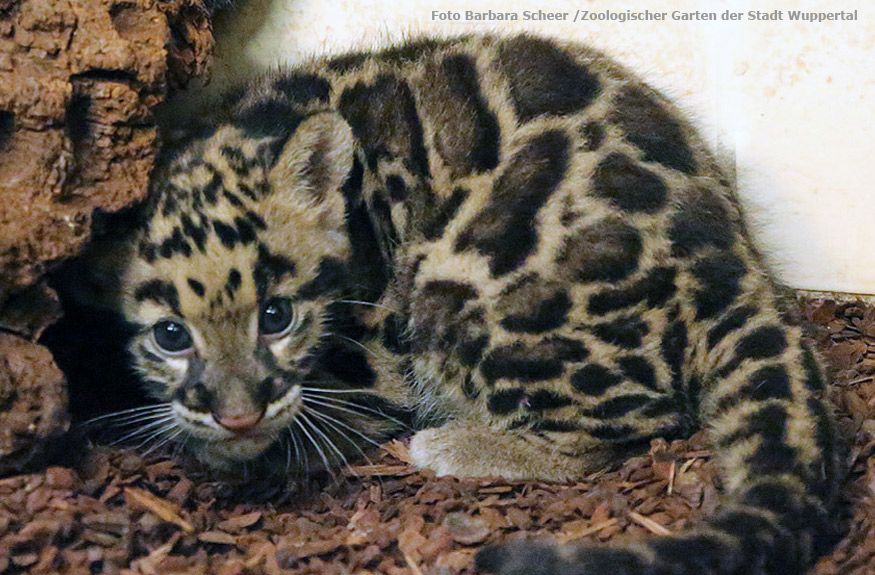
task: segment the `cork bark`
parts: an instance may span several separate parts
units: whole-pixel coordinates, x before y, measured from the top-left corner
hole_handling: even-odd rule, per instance
[[[60,315],[57,299],[43,281],[48,268],[78,253],[88,239],[92,214],[96,209],[115,211],[143,197],[156,150],[158,134],[152,111],[173,90],[184,85],[189,78],[206,72],[213,43],[207,12],[199,0],[0,0],[0,333],[0,474],[12,472],[39,458],[47,438],[63,433],[68,424],[64,381],[49,352],[37,343],[40,333]]]

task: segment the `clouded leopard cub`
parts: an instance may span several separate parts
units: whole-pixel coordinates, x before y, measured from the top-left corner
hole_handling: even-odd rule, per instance
[[[632,547],[555,549],[522,543],[487,550],[478,557],[480,568],[505,573],[771,573],[800,573],[822,549],[837,486],[837,456],[820,367],[795,328],[782,319],[767,271],[749,242],[731,186],[690,126],[664,98],[611,60],[588,48],[530,37],[476,37],[414,42],[376,53],[353,54],[269,76],[228,101],[229,112],[166,154],[154,178],[153,191],[120,277],[124,314],[139,330],[131,345],[137,369],[194,454],[212,467],[231,468],[243,461],[272,473],[293,473],[335,466],[401,429],[404,421],[423,427],[411,440],[414,463],[442,474],[485,475],[562,481],[581,477],[657,437],[679,437],[705,425],[722,470],[726,501],[719,514],[680,536],[652,538]]]

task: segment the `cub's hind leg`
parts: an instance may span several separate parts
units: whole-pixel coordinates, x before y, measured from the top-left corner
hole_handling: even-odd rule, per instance
[[[465,476],[500,475],[506,478],[562,481],[579,479],[618,459],[618,455],[636,447],[645,447],[653,437],[676,437],[690,433],[691,421],[679,392],[671,387],[671,369],[661,351],[675,349],[662,343],[660,326],[668,320],[665,310],[653,310],[608,328],[603,325],[586,326],[570,324],[544,334],[513,333],[501,326],[493,326],[493,342],[479,353],[479,361],[444,384],[443,396],[456,396],[454,417],[441,427],[422,430],[413,439],[410,452],[416,464],[446,474]],[[428,362],[427,352],[419,362]]]
[[[430,469],[441,475],[451,475],[463,477],[499,476],[509,480],[535,479],[560,482],[581,477],[607,463],[610,454],[596,450],[579,453],[565,453],[545,436],[513,430],[507,430],[468,420],[453,420],[440,427],[428,428],[415,434],[410,445],[411,458],[418,467]]]

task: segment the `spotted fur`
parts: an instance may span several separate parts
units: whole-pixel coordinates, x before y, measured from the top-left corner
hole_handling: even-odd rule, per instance
[[[657,437],[682,437],[704,424],[723,472],[726,499],[720,513],[678,536],[653,538],[631,547],[561,549],[521,542],[486,550],[477,557],[480,568],[503,573],[645,573],[800,574],[823,549],[830,526],[840,469],[820,366],[802,342],[800,330],[782,316],[765,267],[748,240],[733,190],[689,124],[667,100],[604,56],[587,48],[523,35],[504,39],[487,36],[414,42],[381,52],[351,54],[263,78],[229,103],[230,113],[166,155],[154,180],[154,192],[122,275],[125,314],[141,330],[131,346],[137,367],[170,412],[195,455],[214,467],[231,468],[244,462],[288,474],[335,466],[407,424],[425,426],[412,438],[411,453],[416,465],[458,475],[498,474],[517,479],[574,480]],[[271,334],[275,323],[293,308],[286,332]],[[182,354],[160,349],[188,343]]]

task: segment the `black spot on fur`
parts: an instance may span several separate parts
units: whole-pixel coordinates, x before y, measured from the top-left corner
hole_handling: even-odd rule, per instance
[[[456,215],[459,209],[469,195],[469,190],[459,187],[454,189],[450,197],[442,203],[433,218],[424,227],[423,233],[426,239],[431,240],[438,238],[444,233],[446,227],[449,223]]]
[[[561,273],[576,281],[619,281],[637,270],[642,247],[642,240],[638,231],[633,227],[621,222],[612,220],[604,220],[580,231],[567,239],[557,259]]]
[[[356,275],[356,282],[361,288],[355,297],[369,301],[376,301],[383,292],[389,280],[389,267],[384,260],[379,240],[368,210],[361,196],[364,168],[361,162],[356,157],[349,175],[340,190],[346,201],[346,223],[352,251],[350,267]]]
[[[562,362],[553,357],[549,357],[543,350],[536,347],[530,348],[519,342],[515,344],[500,347],[493,350],[483,359],[480,368],[482,374],[487,383],[491,386],[497,379],[508,379],[525,382],[543,381],[553,379],[562,374],[563,368]]]
[[[319,369],[330,374],[351,387],[373,387],[376,381],[376,374],[368,363],[365,351],[358,348],[354,349],[341,344],[336,344],[328,347],[320,356],[318,363]]]
[[[706,189],[694,191],[692,196],[686,199],[672,217],[669,237],[672,241],[672,255],[679,257],[689,257],[696,249],[707,246],[712,246],[722,250],[727,250],[731,248],[734,242],[734,235],[731,222],[726,207],[714,193]]]
[[[681,411],[678,401],[677,395],[663,396],[653,400],[645,407],[640,412],[643,417],[652,418],[675,414]]]
[[[725,410],[735,405],[741,401],[765,401],[771,399],[792,399],[789,376],[785,367],[781,365],[774,365],[760,368],[749,377],[747,383],[735,394],[724,397],[718,404],[718,410]]]
[[[328,68],[333,71],[341,73],[350,71],[360,67],[366,62],[370,54],[357,52],[342,55],[331,59],[327,64]]]
[[[530,424],[529,429],[533,432],[574,432],[579,430],[580,426],[576,423],[572,421],[566,421],[545,419],[541,419]]]
[[[386,183],[390,199],[394,202],[402,202],[407,196],[407,187],[402,177],[394,174],[387,177]]]
[[[263,218],[253,211],[250,210],[246,212],[246,219],[257,229],[263,230],[267,229],[267,225]]]
[[[678,271],[671,267],[658,267],[650,271],[647,276],[626,288],[607,290],[590,297],[588,308],[591,313],[601,315],[635,305],[641,302],[645,302],[649,308],[661,307],[676,293],[677,289],[674,282]]]
[[[215,167],[208,163],[204,165],[212,174],[210,179],[201,191],[206,202],[211,205],[215,205],[218,200],[218,192],[222,189],[224,177]]]
[[[299,299],[306,300],[310,300],[336,292],[341,291],[346,284],[347,271],[347,266],[342,262],[333,258],[325,257],[319,263],[317,276],[302,286],[298,291],[296,295]]]
[[[612,425],[606,424],[595,427],[588,432],[593,438],[608,441],[614,441],[627,439],[631,436],[635,434],[637,430],[633,427],[628,425]]]
[[[240,208],[244,206],[243,202],[238,196],[231,192],[227,190],[223,190],[222,194],[225,198],[231,205],[235,207]]]
[[[490,395],[487,406],[488,410],[492,413],[498,415],[505,415],[511,413],[519,408],[525,395],[524,391],[519,388],[498,391]]]
[[[630,394],[626,395],[621,395],[602,402],[591,409],[582,411],[585,416],[601,419],[607,419],[621,417],[645,405],[650,402],[652,398],[644,394]]]
[[[468,152],[464,161],[468,169],[465,173],[489,171],[496,168],[499,160],[500,131],[497,119],[490,109],[480,89],[480,83],[475,65],[470,57],[463,55],[453,55],[444,59],[441,68],[450,90],[456,101],[452,104],[464,106],[470,114],[471,133]],[[439,143],[438,147],[445,151],[446,147]],[[442,140],[440,132],[437,137]]]
[[[500,64],[509,81],[511,97],[518,116],[524,122],[543,114],[561,115],[574,113],[590,105],[602,90],[597,76],[578,63],[569,55],[546,40],[525,36],[520,36],[503,42],[499,49]]]
[[[236,292],[242,286],[242,276],[239,270],[235,268],[231,268],[228,275],[224,288],[229,297],[233,300]]]
[[[284,94],[290,102],[300,104],[306,104],[313,100],[317,100],[324,103],[328,102],[330,90],[330,83],[326,80],[314,74],[298,73],[284,75],[273,82],[273,88]]]
[[[547,131],[535,137],[510,161],[508,169],[498,180],[492,192],[490,202],[460,235],[455,250],[459,252],[472,248],[489,257],[491,273],[495,276],[503,275],[519,267],[536,246],[538,237],[534,225],[534,217],[564,176],[568,160],[568,139],[563,133],[556,131]]]
[[[446,308],[450,313],[455,314],[461,312],[467,300],[477,298],[478,292],[471,284],[449,280],[433,280],[424,285],[421,292],[421,297],[426,299],[435,301],[439,305]]]
[[[590,364],[577,371],[571,376],[570,381],[574,388],[582,393],[593,396],[602,395],[606,390],[615,385],[619,384],[623,380],[620,376],[613,373],[603,366],[595,364]]]
[[[235,227],[218,220],[213,220],[213,228],[224,247],[230,250],[234,248],[238,241],[238,233]]]
[[[596,122],[589,122],[580,128],[580,134],[585,139],[584,150],[591,152],[596,150],[601,146],[606,134],[603,124]]]
[[[819,479],[818,484],[821,497],[832,498],[838,482],[837,475],[841,472],[837,463],[836,431],[831,417],[823,403],[814,397],[807,399],[806,405],[815,422],[815,441],[820,451],[821,457],[816,462],[812,476]]]
[[[612,152],[597,165],[593,179],[593,193],[597,196],[607,199],[614,205],[627,212],[637,212],[654,213],[664,206],[668,191],[667,187],[659,176],[635,163],[624,155],[617,152]]]
[[[429,173],[428,160],[424,144],[422,128],[412,93],[407,84],[390,75],[379,75],[371,86],[360,82],[341,93],[339,111],[349,123],[357,140],[364,148],[366,156],[373,169],[380,158],[402,158],[406,166],[415,176],[427,177]]]
[[[762,367],[749,377],[747,385],[741,390],[744,395],[755,401],[763,401],[769,399],[788,399],[792,398],[789,376],[785,367],[780,365]]]
[[[142,283],[135,289],[134,296],[137,301],[141,301],[150,300],[168,306],[175,313],[181,316],[180,303],[179,294],[176,287],[173,283],[155,279]]]
[[[627,139],[642,151],[644,160],[656,162],[685,173],[693,173],[696,169],[696,162],[683,134],[682,126],[675,117],[656,102],[656,95],[647,94],[644,88],[635,86],[622,91],[615,100],[615,110],[609,119],[622,129]]]
[[[258,297],[259,301],[263,300],[267,295],[268,284],[275,282],[288,275],[294,276],[297,272],[296,264],[283,256],[272,254],[265,244],[258,244],[258,257],[252,271]]]
[[[782,328],[777,326],[765,326],[759,328],[740,339],[736,345],[736,357],[739,359],[762,359],[776,357],[783,353],[787,346],[787,341]]]
[[[234,220],[237,231],[237,236],[243,245],[247,245],[255,241],[257,237],[253,224],[248,220],[238,216]]]
[[[799,468],[798,450],[781,440],[774,440],[769,438],[764,440],[752,455],[746,458],[745,462],[749,465],[751,474],[759,475],[793,473]]]
[[[489,335],[483,335],[473,339],[467,339],[460,342],[457,350],[461,364],[468,367],[476,365],[482,357],[483,352],[489,343]]]
[[[539,302],[534,302],[532,313],[528,315],[510,315],[500,320],[500,325],[505,329],[511,332],[534,333],[542,333],[559,327],[565,324],[568,312],[573,305],[566,291],[560,291],[550,298]]]
[[[527,410],[532,411],[540,411],[564,407],[573,404],[571,397],[547,390],[539,390],[527,397],[524,404]]]
[[[822,393],[825,389],[825,383],[822,371],[812,351],[808,345],[803,345],[803,366],[805,373],[805,384],[807,389],[815,393]]]
[[[188,278],[187,282],[192,291],[199,297],[203,297],[205,294],[205,286],[199,281],[192,278]]]
[[[178,203],[173,195],[168,194],[162,197],[162,202],[161,213],[164,217],[168,217],[172,215],[175,215],[178,210]]]
[[[649,333],[649,326],[642,320],[638,317],[622,317],[613,321],[593,326],[592,330],[595,335],[604,341],[621,347],[630,349],[640,347],[642,343],[643,336]]]
[[[247,157],[241,149],[230,146],[222,146],[220,150],[233,171],[238,174],[244,176],[248,175],[250,171],[258,165],[258,160],[253,157]]]
[[[240,111],[233,120],[233,125],[239,128],[251,138],[279,138],[284,139],[290,137],[305,117],[295,111],[294,107],[287,102],[276,100],[262,100]]]
[[[626,377],[651,389],[656,389],[657,385],[657,381],[655,369],[651,363],[642,356],[627,356],[616,359],[621,371]]]
[[[138,245],[138,253],[140,257],[141,257],[149,263],[154,263],[157,258],[157,249],[156,245],[143,239]]]
[[[741,280],[747,272],[747,268],[743,260],[732,253],[721,253],[699,261],[692,268],[692,273],[701,284],[701,289],[695,293],[694,299],[696,307],[696,319],[704,319],[712,317],[721,312],[734,302],[741,292]]]
[[[410,343],[404,335],[407,327],[407,319],[403,316],[396,313],[392,313],[386,319],[383,324],[382,342],[385,348],[391,352],[399,355],[409,353],[410,351]]]
[[[781,441],[784,437],[789,416],[784,406],[777,404],[768,404],[757,411],[749,415],[740,429],[718,440],[718,446],[722,448],[728,447],[738,442],[754,437],[760,437],[766,442]]]
[[[193,251],[190,245],[184,238],[182,231],[179,227],[174,227],[172,234],[163,240],[158,248],[158,252],[161,257],[167,259],[172,257],[178,253],[185,257],[191,256]]]
[[[561,361],[566,362],[583,362],[589,355],[589,351],[581,341],[559,336],[551,336],[538,343],[538,346],[544,349],[544,353]]]
[[[671,370],[672,378],[672,388],[678,392],[682,391],[684,384],[684,376],[683,369],[685,361],[685,356],[688,345],[688,331],[685,323],[676,319],[671,319],[663,334],[661,341],[661,351],[664,359]]]
[[[712,349],[729,334],[745,325],[749,319],[756,315],[758,308],[746,305],[734,309],[727,313],[719,323],[710,329],[707,335],[708,348]]]

